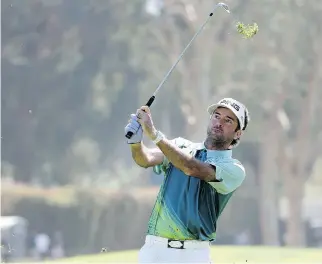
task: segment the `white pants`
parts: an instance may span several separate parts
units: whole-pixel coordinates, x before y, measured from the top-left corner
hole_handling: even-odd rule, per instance
[[[210,252],[210,243],[206,241],[184,241],[184,249],[174,248],[168,248],[168,239],[149,235],[146,235],[145,243],[139,252],[138,261],[140,263],[207,263],[211,263]],[[172,246],[176,246],[174,242]]]

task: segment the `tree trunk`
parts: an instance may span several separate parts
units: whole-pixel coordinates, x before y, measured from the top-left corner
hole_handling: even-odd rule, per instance
[[[312,155],[315,149],[314,146],[318,144],[317,139],[312,140],[312,122],[314,116],[315,102],[315,98],[317,94],[317,89],[318,85],[316,81],[317,69],[313,64],[312,69],[312,74],[310,84],[303,97],[302,104],[306,106],[305,111],[302,111],[299,119],[299,123],[297,126],[297,135],[295,139],[295,143],[289,156],[282,160],[290,160],[286,164],[286,172],[284,176],[284,184],[289,207],[289,216],[287,220],[287,239],[286,241],[288,246],[305,246],[305,231],[302,216],[302,203],[304,199],[304,187],[306,181],[310,175],[308,168],[312,166],[316,157]],[[285,137],[283,142],[287,142],[287,138]]]
[[[278,190],[276,190],[276,183],[277,167],[275,162],[275,158],[277,154],[276,148],[276,144],[271,142],[276,142],[276,133],[272,131],[265,138],[265,140],[262,144],[261,148],[262,148],[260,156],[261,157],[260,166],[260,175],[259,179],[260,183],[260,217],[261,229],[262,243],[265,245],[279,245],[278,226],[278,207],[276,201],[277,197],[279,197]]]
[[[280,109],[284,102],[287,94],[283,92],[270,99],[275,102],[272,108],[276,111],[272,111],[264,129],[265,133],[262,140],[261,146],[259,175],[260,201],[259,205],[260,207],[260,217],[261,227],[262,243],[265,245],[280,245],[279,236],[279,225],[278,227],[279,212],[280,184],[277,180],[279,171],[278,165],[278,161],[281,139],[283,132],[279,122],[277,119],[277,111]]]
[[[307,178],[303,176],[309,173],[304,169],[307,165],[305,159],[298,159],[293,148],[285,146],[281,146],[279,160],[281,161],[280,165],[283,182],[284,190],[284,196],[286,197],[287,203],[286,232],[286,242],[285,240],[287,246],[305,246],[305,230],[302,219],[303,215],[302,213],[304,196],[304,186]],[[284,143],[286,139],[284,136]]]
[[[304,183],[301,178],[293,178],[292,184],[285,185],[285,189],[287,197],[288,203],[288,215],[287,219],[286,244],[289,246],[301,247],[305,246],[305,230],[303,221],[302,216],[303,216],[302,212],[303,204],[302,206],[303,201],[304,191],[303,187]]]

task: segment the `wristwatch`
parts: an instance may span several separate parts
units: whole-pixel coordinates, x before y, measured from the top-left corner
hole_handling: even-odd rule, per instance
[[[164,134],[160,131],[158,130],[156,134],[157,136],[152,142],[155,144],[159,143],[161,140],[165,138]]]

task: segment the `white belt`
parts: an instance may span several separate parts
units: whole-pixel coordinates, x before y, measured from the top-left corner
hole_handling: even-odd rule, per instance
[[[185,249],[192,249],[205,248],[209,248],[210,246],[210,242],[208,241],[187,240],[183,241],[173,240],[161,237],[151,235],[147,235],[145,241],[146,244],[150,245],[154,244],[155,245],[159,245],[162,247],[168,248]]]

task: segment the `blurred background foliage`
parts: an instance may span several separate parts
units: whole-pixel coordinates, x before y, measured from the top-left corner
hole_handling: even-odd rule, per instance
[[[115,249],[138,247],[143,238],[147,221],[158,187],[162,179],[153,174],[152,170],[144,170],[134,164],[124,136],[124,128],[131,113],[144,104],[213,7],[212,1],[174,0],[74,0],[66,1],[54,0],[3,0],[1,4],[2,28],[2,45],[1,150],[3,198],[10,206],[2,206],[2,215],[21,214],[34,222],[56,211],[38,209],[46,207],[52,188],[70,189],[77,194],[76,205],[69,201],[69,206],[77,208],[73,216],[67,216],[60,210],[58,214],[74,221],[58,221],[56,227],[67,230],[75,224],[85,228],[95,225],[98,231],[108,225],[115,227],[110,221],[123,218],[128,207],[129,213],[138,216],[135,208],[146,208],[144,215],[136,220],[139,226],[129,245],[120,244]],[[245,164],[248,174],[245,184],[239,190],[223,215],[220,226],[224,235],[227,229],[237,232],[250,228],[253,233],[253,243],[266,244],[280,244],[279,221],[286,221],[286,244],[308,246],[304,222],[314,218],[321,218],[322,174],[322,133],[321,107],[322,55],[320,48],[322,21],[322,1],[287,0],[237,1],[228,0],[232,15],[219,10],[191,47],[158,95],[152,111],[156,126],[170,138],[180,136],[201,142],[205,136],[207,120],[206,106],[225,96],[235,98],[245,103],[250,111],[251,121],[239,147],[233,153]],[[120,201],[121,207],[115,210],[108,207],[111,198],[102,197],[95,203],[106,220],[94,220],[95,214],[79,208],[87,196],[78,190],[83,188],[92,193],[91,200],[97,198],[97,188],[104,188],[104,193],[112,193]],[[67,245],[75,252],[90,252],[116,236],[107,233],[101,240],[94,241],[96,232],[90,231],[89,245],[75,245],[77,231],[71,231]],[[237,20],[246,23],[257,22],[260,31],[253,39],[245,40],[236,31]],[[17,188],[27,188],[35,199],[37,187],[44,190],[42,205],[37,207],[24,192],[19,193],[20,208],[12,199]],[[119,199],[129,192],[149,192],[150,188],[153,193],[137,202],[131,195],[123,200]],[[68,191],[55,196],[61,202],[71,196]],[[88,212],[86,222],[78,210]],[[147,198],[149,206],[141,205]],[[29,213],[24,204],[29,202]],[[32,212],[39,210],[36,218]]]

